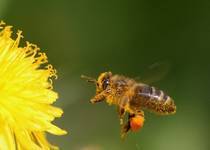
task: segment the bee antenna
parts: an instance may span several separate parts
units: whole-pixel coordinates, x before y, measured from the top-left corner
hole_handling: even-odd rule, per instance
[[[83,75],[81,75],[81,78],[86,80],[88,82],[92,83],[96,83],[97,82],[95,78],[94,80],[94,78]]]

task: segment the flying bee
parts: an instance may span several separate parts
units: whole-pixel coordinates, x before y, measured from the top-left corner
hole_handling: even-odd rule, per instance
[[[100,74],[97,80],[93,78],[82,75],[81,78],[85,79],[89,82],[95,83],[96,87],[96,93],[94,97],[89,102],[94,103],[100,102],[105,100],[109,105],[115,104],[118,108],[118,112],[120,120],[121,128],[121,137],[124,137],[128,131],[137,131],[143,127],[144,121],[144,113],[142,109],[146,109],[159,114],[166,115],[174,114],[176,111],[176,106],[172,98],[162,91],[156,88],[140,82],[136,82],[134,79],[128,78],[124,76],[118,75],[114,75],[110,72],[105,72]],[[127,112],[128,116],[125,123],[125,116]]]

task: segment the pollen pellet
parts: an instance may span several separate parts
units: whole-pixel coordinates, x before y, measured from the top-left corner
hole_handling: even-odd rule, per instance
[[[143,127],[144,121],[144,117],[139,115],[136,116],[131,118],[130,120],[130,124],[131,130],[135,132],[136,131],[137,131]]]

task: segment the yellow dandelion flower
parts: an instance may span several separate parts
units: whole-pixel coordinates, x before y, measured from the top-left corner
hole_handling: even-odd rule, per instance
[[[49,144],[45,136],[46,132],[56,135],[62,135],[67,133],[63,130],[50,123],[57,117],[60,117],[63,112],[60,108],[55,107],[51,105],[58,98],[58,94],[52,90],[52,77],[56,77],[56,72],[51,65],[45,65],[48,61],[45,53],[38,52],[40,49],[36,45],[26,42],[26,47],[19,47],[20,38],[22,38],[21,31],[17,31],[17,37],[14,41],[11,37],[12,32],[11,30],[12,26],[6,26],[2,21],[0,24],[0,150],[45,150],[56,149],[58,148]]]

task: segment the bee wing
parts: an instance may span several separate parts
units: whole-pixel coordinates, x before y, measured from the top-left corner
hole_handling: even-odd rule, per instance
[[[169,73],[171,66],[169,62],[163,61],[165,62],[158,62],[154,63],[151,65],[146,69],[145,70],[142,74],[141,77],[136,78],[137,82],[138,80],[144,83],[149,84],[159,81],[162,79]]]

